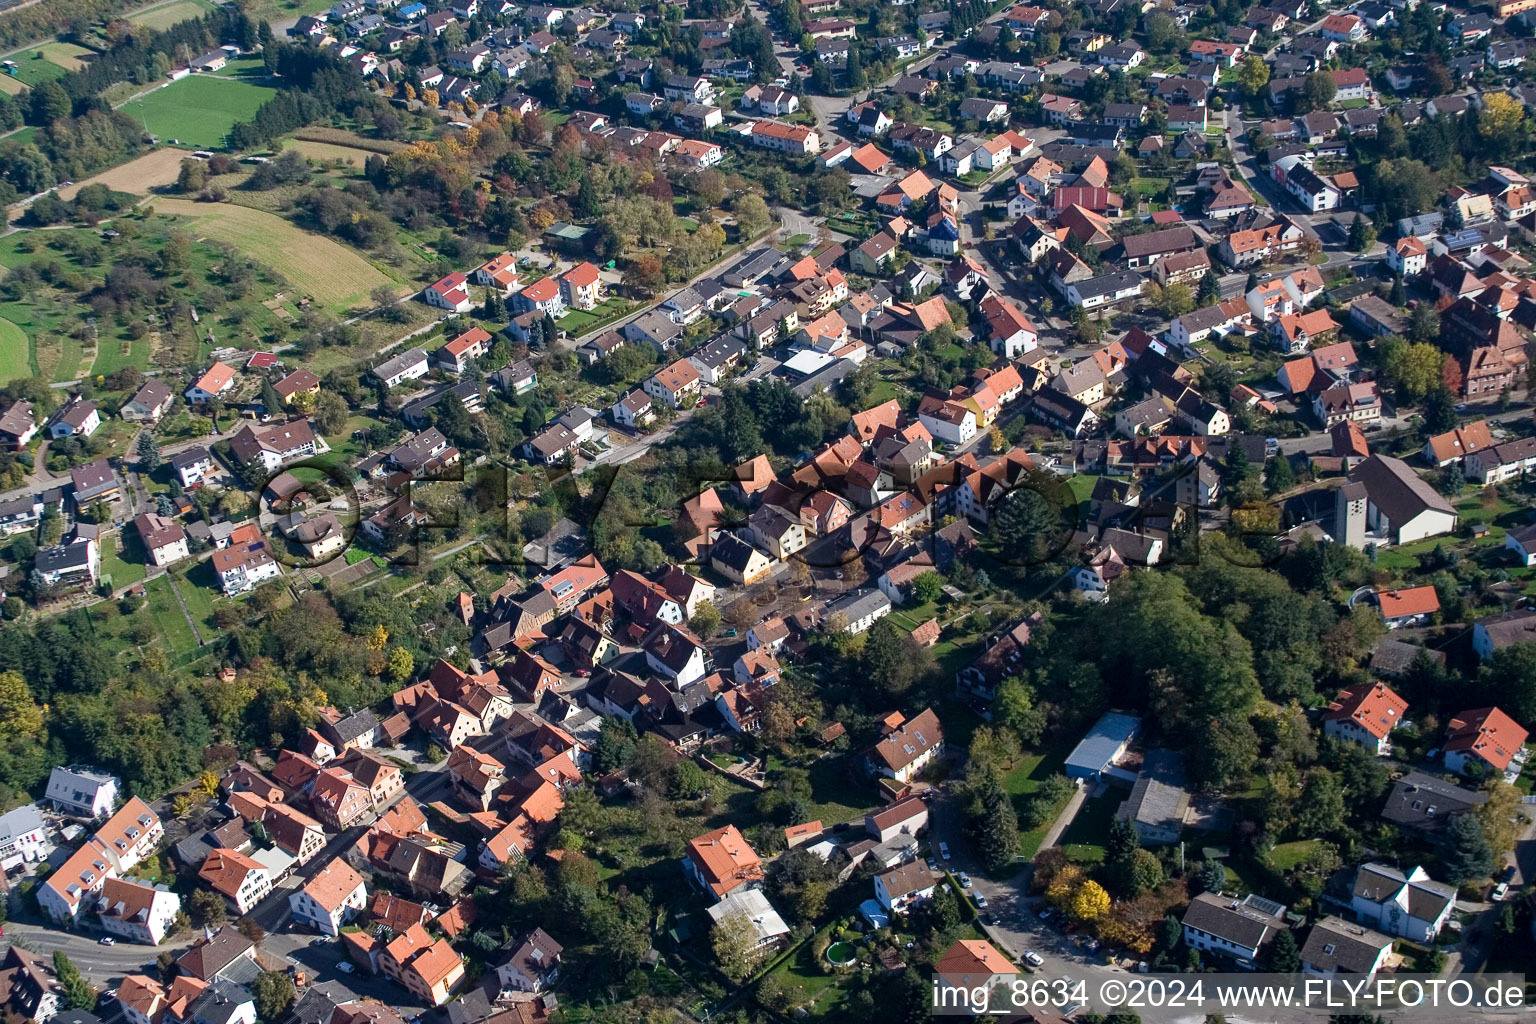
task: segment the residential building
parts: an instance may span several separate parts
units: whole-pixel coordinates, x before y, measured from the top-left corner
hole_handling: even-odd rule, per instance
[[[188,388],[185,394],[188,401],[193,404],[203,404],[224,394],[234,387],[235,369],[216,361],[201,377]]]
[[[1377,592],[1375,596],[1379,609],[1389,629],[1427,624],[1432,616],[1440,610],[1436,588],[1432,585],[1416,586]]]
[[[1457,902],[1455,886],[1434,882],[1422,867],[1415,867],[1405,872],[1386,864],[1366,863],[1358,869],[1352,889],[1350,907],[1357,921],[1388,934],[1420,943],[1434,943]]]
[[[1288,927],[1284,920],[1284,906],[1252,894],[1242,899],[1205,891],[1193,898],[1181,921],[1184,941],[1189,948],[1230,957],[1241,966],[1252,967],[1263,949],[1281,931]]]
[[[1379,972],[1393,952],[1393,940],[1388,936],[1330,915],[1314,924],[1300,952],[1302,972],[1326,977],[1347,976],[1369,980]]]
[[[387,387],[394,387],[406,381],[424,376],[429,371],[429,359],[427,353],[419,348],[411,348],[375,366],[370,372]]]
[[[1442,759],[1448,769],[1462,775],[1491,771],[1505,773],[1516,755],[1520,753],[1528,737],[1528,732],[1496,706],[1461,712],[1450,721]]]
[[[1150,750],[1146,754],[1129,796],[1116,812],[1117,820],[1131,821],[1143,846],[1169,845],[1178,842],[1190,804],[1190,794],[1183,757],[1176,752],[1165,750]]]
[[[320,933],[334,937],[339,936],[342,927],[368,906],[368,892],[363,878],[341,857],[337,857],[309,878],[302,888],[290,892],[288,897],[291,913],[296,920],[313,928]]]
[[[913,905],[931,898],[935,887],[942,879],[932,873],[922,861],[915,860],[900,865],[891,870],[874,877],[875,898],[885,910],[891,913],[905,914]]]
[[[143,513],[135,517],[134,524],[151,565],[164,566],[189,556],[186,532],[180,524],[166,517],[153,513]]]
[[[755,888],[761,885],[764,875],[762,861],[734,825],[729,825],[690,840],[683,864],[689,877],[717,902],[742,887]]]
[[[44,798],[54,809],[89,819],[106,816],[115,808],[120,791],[120,782],[117,777],[90,767],[82,766],[63,767],[57,766],[52,769],[45,792]]]
[[[251,857],[231,849],[218,849],[212,852],[199,871],[199,878],[226,898],[239,916],[247,914],[270,893],[272,885],[268,869]]]
[[[553,987],[559,978],[563,947],[541,928],[535,928],[531,934],[513,949],[508,959],[495,968],[503,992],[543,993]]]
[[[95,908],[104,931],[118,938],[146,945],[159,945],[171,930],[180,911],[180,898],[164,886],[113,877],[104,880]]]
[[[384,973],[432,1006],[440,1006],[447,1002],[466,976],[463,962],[445,939],[433,940],[420,924],[413,924],[387,944],[379,955],[379,965]]]
[[[1359,684],[1341,691],[1323,714],[1323,733],[1340,740],[1360,744],[1379,757],[1390,751],[1389,734],[1400,724],[1408,703],[1381,682]]]
[[[930,707],[911,719],[903,721],[874,745],[865,758],[874,775],[893,779],[900,783],[908,783],[943,751],[943,729],[935,712]]]
[[[468,312],[472,305],[468,289],[468,278],[464,273],[453,272],[425,288],[421,293],[422,301],[428,305],[456,313]]]

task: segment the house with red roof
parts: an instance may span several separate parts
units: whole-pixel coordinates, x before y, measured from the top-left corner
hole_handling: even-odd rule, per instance
[[[430,306],[460,313],[468,311],[472,305],[468,289],[468,277],[460,272],[453,272],[424,289],[421,295],[423,302]]]
[[[1412,587],[1380,591],[1375,595],[1379,609],[1389,629],[1424,624],[1440,609],[1436,588],[1430,584]]]
[[[735,826],[729,825],[690,840],[683,864],[688,876],[716,901],[744,886],[758,888],[764,877],[764,870],[760,858]]]
[[[215,362],[185,393],[188,402],[195,404],[203,404],[220,396],[232,389],[234,385],[235,370],[221,362]]]
[[[476,360],[483,358],[489,351],[493,342],[492,336],[488,332],[477,326],[462,333],[437,350],[436,359],[439,365],[450,372],[462,373]]]
[[[598,268],[589,262],[584,261],[562,275],[559,279],[562,297],[567,306],[574,309],[590,310],[596,307],[602,298],[601,280]]]
[[[1469,770],[1473,764],[1479,764],[1482,769],[1503,773],[1508,770],[1511,762],[1524,746],[1529,733],[1508,715],[1495,706],[1461,712],[1451,720],[1444,748],[1444,763],[1449,770],[1463,775],[1472,774]]]
[[[536,310],[542,314],[554,317],[560,317],[565,312],[565,304],[560,283],[557,279],[546,277],[525,287],[514,297],[513,304],[516,312],[528,312]]]
[[[516,267],[516,256],[509,252],[504,252],[483,264],[470,274],[470,279],[473,283],[493,289],[504,297],[512,294],[516,291],[519,281],[519,276]]]
[[[1383,683],[1366,683],[1342,690],[1330,704],[1323,716],[1324,733],[1342,741],[1358,743],[1380,757],[1389,751],[1388,737],[1401,721],[1408,706],[1407,702]]]

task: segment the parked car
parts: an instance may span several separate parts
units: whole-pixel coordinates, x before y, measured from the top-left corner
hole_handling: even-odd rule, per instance
[[[988,905],[988,901],[984,895],[977,893],[974,898],[977,907],[984,910]]]
[[[1492,896],[1492,900],[1496,902],[1502,901],[1507,897],[1510,887],[1508,882],[1501,882],[1493,889]]]
[[[972,887],[973,883],[970,877],[966,873],[962,872],[957,875],[962,888],[969,889]]]
[[[337,967],[341,973],[350,974],[354,973],[355,969],[354,965],[348,961],[339,961]]]
[[[98,940],[100,945],[107,946],[111,946],[115,945],[115,939],[111,936],[104,936]]]
[[[926,866],[930,872],[935,872],[938,870],[936,861],[931,856],[926,859]]]
[[[1027,964],[1033,967],[1041,967],[1044,963],[1044,958],[1039,954],[1031,950],[1025,950],[1021,956]]]
[[[947,842],[941,841],[939,846],[941,858],[947,861],[952,857]]]

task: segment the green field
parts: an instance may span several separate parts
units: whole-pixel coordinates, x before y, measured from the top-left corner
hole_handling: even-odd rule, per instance
[[[63,77],[67,73],[81,66],[80,56],[95,52],[72,43],[50,42],[14,54],[10,59],[15,61],[17,69],[13,79],[30,87]]]
[[[238,122],[249,120],[262,105],[276,93],[273,89],[238,79],[195,75],[183,79],[126,104],[120,109],[146,126],[148,131],[162,140],[174,140],[180,145],[208,149],[226,149],[229,130]]]
[[[169,576],[160,576],[146,584],[149,608],[166,639],[168,645],[174,654],[183,654],[189,652],[197,647],[190,625],[177,600]]]
[[[0,381],[7,382],[15,379],[30,377],[33,373],[31,366],[30,340],[20,327],[8,320],[0,319]]]
[[[114,589],[130,585],[143,579],[148,571],[141,547],[137,540],[125,533],[116,537],[107,537],[101,546],[101,575],[111,577]]]
[[[210,12],[211,8],[197,0],[173,0],[173,2],[142,11],[129,17],[130,23],[156,30],[163,30],[181,22],[202,16]]]

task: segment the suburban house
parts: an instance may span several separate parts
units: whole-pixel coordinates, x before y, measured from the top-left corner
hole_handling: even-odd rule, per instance
[[[318,444],[309,420],[305,418],[267,427],[245,425],[229,441],[231,457],[242,467],[257,462],[266,473],[274,473],[284,465],[317,454]]]
[[[438,364],[449,372],[462,373],[472,364],[483,357],[488,353],[493,342],[491,335],[480,327],[472,327],[445,344],[435,353]]]
[[[1455,529],[1458,518],[1456,510],[1423,479],[1401,460],[1379,454],[1374,454],[1351,471],[1350,480],[1364,485],[1367,500],[1366,519],[1372,531],[1394,543],[1405,544],[1450,532]]]
[[[1345,975],[1352,979],[1370,980],[1384,966],[1393,951],[1393,941],[1389,936],[1331,915],[1315,922],[1300,952],[1302,972],[1325,977]]]
[[[453,272],[425,288],[421,293],[421,298],[427,305],[457,313],[467,312],[472,304],[468,289],[468,278],[464,273]]]
[[[943,729],[935,712],[930,707],[911,719],[903,721],[879,740],[866,756],[870,771],[878,776],[891,778],[901,783],[909,782],[943,751]]]
[[[57,412],[50,423],[48,431],[50,437],[54,439],[73,436],[89,437],[99,428],[101,420],[97,405],[76,394]]]
[[[392,388],[406,381],[424,376],[429,371],[429,359],[427,353],[419,348],[411,348],[377,365],[369,372],[386,386]]]
[[[135,517],[134,524],[151,564],[158,566],[163,566],[189,556],[186,532],[180,524],[169,518],[153,513],[143,513]]]
[[[167,887],[134,880],[112,877],[104,880],[95,908],[103,930],[118,938],[146,945],[158,945],[172,929],[181,906],[180,898]]]
[[[922,861],[914,860],[903,864],[874,878],[875,898],[886,911],[892,913],[904,913],[913,905],[931,897],[935,886],[942,880],[931,872]]]
[[[337,857],[318,871],[300,888],[289,893],[288,899],[291,912],[296,921],[308,925],[323,935],[338,936],[342,927],[368,906],[368,893],[363,877],[341,857]]]
[[[235,370],[221,362],[215,362],[201,377],[188,388],[185,394],[188,401],[193,404],[204,404],[226,393],[234,387]]]
[[[741,887],[757,888],[765,876],[761,860],[733,824],[697,837],[689,842],[683,865],[688,876],[717,902]]]
[[[1444,762],[1449,770],[1465,776],[1475,764],[1478,771],[1504,773],[1522,749],[1529,734],[1508,715],[1495,706],[1462,712],[1450,720],[1443,756]]]
[[[1184,942],[1192,949],[1224,955],[1234,960],[1241,966],[1252,967],[1263,949],[1281,931],[1288,927],[1284,920],[1285,906],[1252,894],[1240,899],[1211,892],[1205,892],[1194,897],[1181,920]]]
[[[1367,863],[1358,869],[1353,886],[1350,908],[1359,922],[1391,935],[1422,943],[1433,943],[1455,907],[1456,891],[1455,886],[1434,882],[1421,866],[1404,872],[1387,864]]]
[[[1323,716],[1324,733],[1344,741],[1358,743],[1379,757],[1390,751],[1388,736],[1399,725],[1408,703],[1381,682],[1361,684],[1342,690],[1330,704]]]
[[[255,859],[232,849],[214,849],[199,871],[199,879],[223,895],[239,916],[247,914],[271,892],[272,884],[268,869]]]

